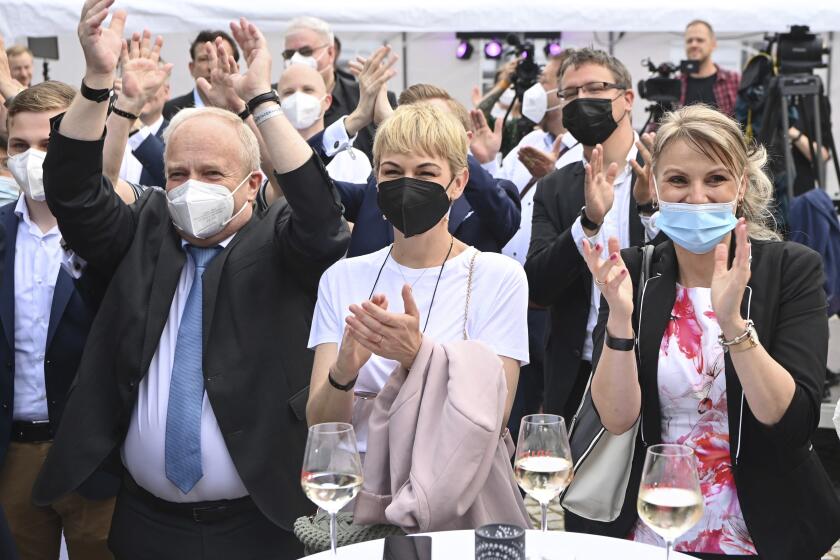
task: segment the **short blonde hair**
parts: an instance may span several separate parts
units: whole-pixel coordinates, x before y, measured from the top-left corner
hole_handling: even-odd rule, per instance
[[[258,140],[252,130],[236,115],[229,111],[214,107],[204,107],[200,108],[188,108],[180,110],[172,119],[169,125],[162,135],[166,146],[165,159],[170,143],[170,139],[177,129],[186,122],[193,119],[212,117],[217,118],[229,124],[236,132],[241,148],[240,152],[241,160],[247,167],[247,171],[254,171],[260,169],[260,153]]]
[[[6,49],[6,54],[9,58],[22,55],[23,54],[29,54],[30,58],[34,58],[32,51],[27,47],[23,45],[14,45]]]
[[[764,147],[753,143],[747,143],[737,122],[711,107],[700,104],[685,107],[665,115],[656,134],[652,155],[653,172],[656,172],[657,161],[665,149],[676,140],[684,140],[700,153],[712,160],[719,162],[736,177],[747,176],[748,186],[736,213],[740,217],[746,217],[749,235],[754,239],[773,240],[781,239],[776,231],[776,221],[770,209],[774,201],[774,190],[773,183],[764,170],[768,157]]]
[[[374,170],[378,171],[380,163],[384,155],[393,153],[402,154],[421,153],[430,156],[446,159],[453,175],[463,170],[467,165],[468,142],[466,132],[456,117],[427,102],[400,106],[377,129],[373,149]]]
[[[66,110],[71,104],[76,94],[76,89],[62,82],[56,81],[46,81],[20,91],[9,103],[8,112],[6,120],[7,129],[15,115],[26,112],[40,113],[58,110]]]
[[[471,119],[468,111],[462,104],[453,98],[446,90],[434,85],[422,83],[411,85],[400,94],[398,101],[398,105],[407,105],[430,101],[436,99],[443,101],[449,108],[451,112],[461,123],[467,132],[473,130]]]

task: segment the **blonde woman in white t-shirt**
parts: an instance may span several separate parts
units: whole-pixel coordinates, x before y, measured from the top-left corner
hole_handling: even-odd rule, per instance
[[[505,425],[515,394],[520,366],[528,361],[527,321],[528,283],[520,265],[503,255],[479,252],[454,238],[447,229],[447,215],[452,202],[462,195],[468,180],[467,157],[468,140],[463,125],[453,116],[429,103],[401,106],[379,127],[374,144],[374,169],[378,184],[378,202],[384,216],[394,228],[394,244],[372,254],[341,260],[325,272],[322,278],[308,346],[316,350],[306,415],[310,424],[335,421],[353,422],[361,452],[366,450],[367,420],[356,405],[359,396],[377,394],[398,364],[410,370],[424,336],[441,343],[464,339],[465,332],[470,339],[481,341],[497,353],[503,364],[507,387]],[[471,295],[467,312],[467,288],[472,265]]]

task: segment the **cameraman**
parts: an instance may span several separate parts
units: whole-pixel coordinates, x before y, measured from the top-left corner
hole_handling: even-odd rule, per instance
[[[682,83],[680,106],[703,103],[716,108],[721,112],[729,116],[734,116],[735,103],[740,79],[740,73],[723,69],[713,62],[712,55],[717,46],[716,38],[712,27],[708,22],[701,20],[694,20],[687,25],[684,35],[687,60],[699,62],[699,70],[693,74],[682,74],[680,79]]]

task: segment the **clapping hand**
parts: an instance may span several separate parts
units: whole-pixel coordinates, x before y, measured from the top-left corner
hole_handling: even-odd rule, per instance
[[[121,91],[116,104],[117,108],[133,114],[140,113],[145,104],[155,96],[171,73],[173,65],[169,63],[161,67],[159,63],[160,59],[160,53],[163,43],[162,37],[158,36],[153,45],[151,41],[151,33],[145,29],[142,34],[135,32],[128,43],[123,43],[121,56],[123,72]]]
[[[244,18],[240,18],[239,23],[233,21],[230,25],[233,35],[243,52],[247,61],[248,71],[244,74],[232,73],[228,74],[232,88],[243,101],[247,102],[257,96],[271,91],[271,67],[272,59],[264,36],[255,25]]]
[[[593,149],[589,161],[585,166],[586,173],[585,178],[585,205],[587,218],[597,224],[602,224],[605,216],[612,206],[614,201],[614,184],[618,171],[618,165],[613,161],[605,171],[603,158],[604,150],[601,144],[597,144]]]
[[[470,111],[473,128],[473,135],[470,144],[470,149],[473,155],[480,163],[484,164],[493,161],[501,149],[503,125],[503,119],[496,118],[494,129],[490,128],[484,114],[481,110],[474,109]]]
[[[362,366],[370,359],[372,352],[358,341],[351,332],[351,329],[348,324],[345,328],[336,363],[333,369],[336,379],[339,383],[344,384],[351,382],[357,375]],[[381,294],[376,294],[371,298],[371,302],[376,306],[383,310],[387,311],[388,305],[387,298]]]
[[[655,137],[655,133],[645,133],[635,144],[644,161],[644,166],[641,166],[634,158],[630,163],[635,173],[636,177],[633,186],[633,196],[637,204],[643,205],[649,203],[652,199],[654,191],[654,185],[652,179],[652,158],[651,154]]]
[[[525,146],[520,149],[518,153],[518,159],[527,169],[533,178],[539,179],[554,171],[558,159],[559,159],[562,148],[562,136],[558,136],[553,144],[550,152],[545,152],[533,146]]]
[[[366,59],[359,57],[355,60],[350,62],[350,69],[356,77],[359,85],[360,98],[356,108],[345,121],[345,126],[348,136],[352,137],[375,119],[377,105],[380,97],[385,95],[385,103],[390,107],[387,101],[387,83],[396,73],[393,67],[398,59],[396,55],[388,57],[391,52],[391,46],[384,46],[377,49],[372,56]]]
[[[602,247],[599,242],[593,248],[585,238],[582,243],[584,259],[593,277],[595,283],[609,304],[610,318],[614,320],[629,320],[632,315],[634,305],[632,283],[628,275],[626,267],[621,257],[619,240],[611,236],[608,241],[608,250],[609,256],[606,260],[602,258]]]
[[[402,290],[405,313],[391,313],[369,300],[359,305],[351,305],[350,310],[352,314],[346,318],[349,333],[358,343],[369,351],[385,358],[397,361],[406,369],[410,369],[422,343],[422,334],[419,327],[420,315],[412,294],[411,288],[407,283]]]
[[[719,324],[725,337],[729,339],[741,334],[745,328],[745,324],[741,314],[741,305],[744,293],[751,276],[750,261],[751,246],[748,237],[746,222],[744,218],[740,218],[734,230],[734,237],[736,245],[734,260],[730,269],[728,265],[729,248],[723,243],[718,244],[715,249],[715,266],[711,286],[712,306]]]
[[[196,80],[196,85],[202,95],[208,102],[212,106],[229,110],[238,114],[245,110],[247,101],[240,98],[233,86],[234,80],[233,75],[239,75],[239,67],[233,57],[226,52],[223,38],[217,37],[214,43],[206,42],[203,47],[209,58],[210,80],[200,77]]]
[[[15,95],[25,87],[12,77],[11,74],[10,65],[6,53],[4,40],[2,34],[0,34],[0,98],[8,98]]]
[[[113,15],[108,28],[102,24],[109,14],[109,9],[113,4],[115,0],[86,0],[83,7],[78,28],[78,35],[84,54],[86,62],[86,72],[84,81],[87,86],[94,89],[103,89],[112,87],[115,75],[115,71],[120,60],[123,46],[123,35],[126,18],[126,12],[118,9]]]

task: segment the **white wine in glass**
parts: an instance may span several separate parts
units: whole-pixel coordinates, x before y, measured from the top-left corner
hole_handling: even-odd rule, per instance
[[[523,490],[541,505],[541,531],[547,531],[547,514],[548,504],[566,488],[572,479],[573,467],[567,432],[563,418],[557,415],[538,414],[525,416],[521,423],[514,464],[514,473],[516,481]]]
[[[333,557],[337,557],[337,539],[336,516],[339,510],[349,503],[359,492],[363,481],[361,463],[358,452],[354,429],[350,423],[324,423],[311,426],[309,430],[301,476],[301,485],[307,497],[318,506],[327,511],[330,517],[330,542]]]
[[[692,449],[684,445],[663,444],[651,446],[647,451],[637,504],[637,510],[641,520],[666,541],[666,560],[670,555],[670,551],[675,540],[685,533],[702,518],[704,507],[703,497],[700,489],[695,456]]]

